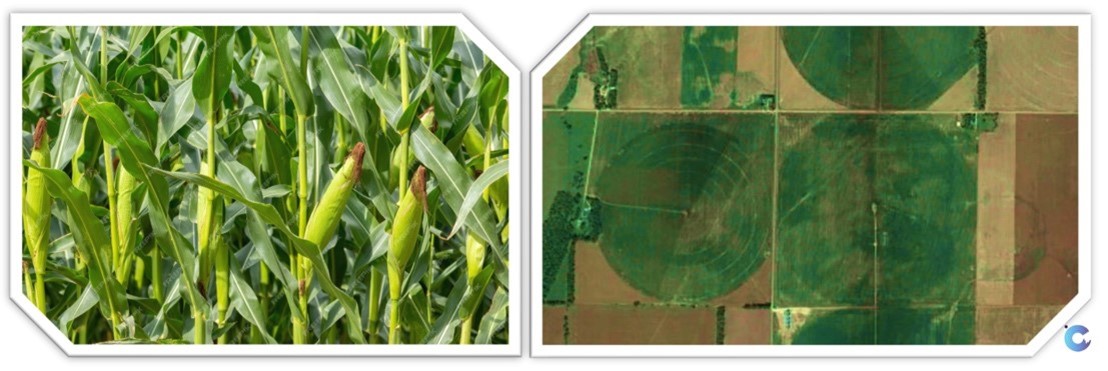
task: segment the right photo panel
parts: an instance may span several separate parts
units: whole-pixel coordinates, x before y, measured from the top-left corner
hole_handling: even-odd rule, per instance
[[[550,345],[915,345],[1028,344],[1078,293],[1078,26],[595,26],[541,74],[541,123],[533,122],[535,153],[541,160],[541,242],[532,246],[542,305],[533,342]]]

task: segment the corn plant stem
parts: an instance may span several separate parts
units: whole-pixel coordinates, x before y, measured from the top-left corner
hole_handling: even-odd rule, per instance
[[[369,280],[367,296],[369,316],[369,323],[368,332],[370,336],[369,340],[372,345],[378,343],[377,330],[379,324],[380,310],[380,295],[382,287],[382,274],[375,268],[370,267]]]
[[[434,280],[434,254],[435,250],[434,243],[434,239],[428,243],[429,248],[428,259],[428,266],[425,278],[426,294],[427,303],[426,301],[426,319],[428,323],[434,323],[433,312],[432,287]],[[430,227],[425,225],[426,229]],[[427,218],[426,214],[424,218]]]
[[[119,261],[120,254],[119,227],[119,221],[116,214],[118,211],[116,199],[115,178],[112,152],[112,148],[108,142],[104,140],[104,151],[105,179],[109,209],[110,234],[111,248],[111,262],[115,263]],[[107,27],[101,27],[100,50],[100,83],[105,83],[107,76]],[[114,269],[119,269],[118,264]]]
[[[119,251],[118,220],[115,214],[117,210],[114,180],[115,180],[112,157],[112,147],[105,140],[104,147],[105,177],[109,207],[110,239],[111,243],[112,261],[118,256]],[[100,78],[102,83],[106,81],[107,77],[107,27],[101,27],[102,36],[100,41]],[[119,313],[113,312],[110,316],[113,338],[118,339],[120,335],[118,326],[121,320]]]
[[[463,345],[471,344],[470,334],[472,330],[473,318],[472,316],[468,316],[463,322],[461,326],[459,343]]]
[[[400,152],[398,168],[399,168],[398,193],[399,194],[398,201],[399,204],[399,198],[402,198],[408,187],[407,173],[409,165],[409,160],[410,132],[406,130],[400,133],[401,141],[396,150]]]
[[[194,344],[206,344],[206,324],[204,318],[198,314],[198,313],[194,308],[193,312],[194,326],[193,330],[194,340]]]
[[[306,115],[297,113],[297,141],[299,159],[298,164],[298,184],[297,189],[298,201],[298,234],[303,237],[306,231],[308,212],[307,154],[306,145]],[[300,267],[299,286],[299,309],[304,318],[307,319],[308,295],[308,280],[311,268],[304,257],[299,257],[297,263]],[[301,344],[307,343],[307,324],[305,320],[301,325]]]
[[[269,267],[263,262],[259,262],[259,279],[260,283],[259,298],[259,307],[261,308],[262,320],[264,321],[269,318],[270,296],[269,292],[270,280]],[[266,144],[266,128],[262,119],[256,120],[256,156],[262,156],[259,158],[266,158],[268,147]],[[270,89],[262,90],[262,104],[264,112],[269,112],[270,107],[269,98]],[[261,343],[263,339],[262,340],[260,328],[252,327],[252,332],[254,343]],[[262,162],[258,161],[259,166],[256,170],[256,175],[260,177],[263,172],[261,165]],[[252,43],[256,43],[256,36],[251,35]],[[252,62],[257,63],[257,55]]]
[[[425,276],[426,296],[426,319],[428,323],[434,323],[433,314],[432,287],[434,280],[434,251],[435,253],[434,239],[428,243],[429,248],[427,276]],[[432,50],[431,41],[431,26],[423,26],[421,35],[423,38],[423,46],[429,50]],[[426,93],[429,96],[434,97],[432,86],[429,85]],[[429,53],[429,57],[430,61],[429,66],[434,66],[433,53]],[[433,73],[433,71],[428,71],[428,73]]]
[[[228,273],[229,269],[226,245],[222,243],[221,239],[217,237],[209,240],[209,249],[215,265],[217,308],[216,324],[223,325],[229,302],[228,281]],[[213,96],[209,96],[209,101],[213,104],[209,108],[209,114],[207,118],[207,138],[206,159],[207,167],[214,177],[216,162],[215,110]],[[217,219],[221,213],[215,211],[216,207],[215,203],[219,201],[212,191],[210,199],[200,201],[210,203],[213,211],[211,215],[212,220],[208,221],[212,227],[209,231],[214,235],[219,233],[214,229],[223,223]]]
[[[104,142],[104,156],[106,189],[109,206],[110,237],[111,245],[111,262],[118,262],[120,254],[119,247],[118,218],[116,214],[117,210],[114,167],[113,164],[112,147],[106,142]]]
[[[77,328],[76,337],[79,344],[87,344],[87,339],[88,319],[90,314],[86,313],[80,317],[80,324]]]
[[[398,203],[403,199],[408,187],[407,177],[410,140],[410,130],[404,130],[399,133],[401,137],[401,143],[397,149],[400,153],[398,192]],[[401,109],[406,111],[410,103],[409,94],[408,50],[407,39],[401,38],[399,41],[400,77],[401,81],[400,85],[401,93]],[[390,294],[390,309],[389,344],[398,344],[398,334],[399,324],[398,311],[399,297]],[[398,285],[399,283],[390,282],[390,285]]]
[[[398,309],[399,303],[399,298],[390,297],[389,336],[389,344],[399,344],[399,313]]]
[[[495,121],[495,117],[486,127],[485,142],[483,165],[482,169],[488,169],[491,165],[491,154],[493,150],[492,141],[492,135]],[[471,343],[470,335],[471,335],[475,314],[472,313],[465,318],[461,326],[459,343],[465,345]],[[483,193],[482,198],[484,202],[488,202],[490,195],[488,188]],[[467,273],[469,283],[472,284],[472,279],[476,276],[476,272],[471,271]]]
[[[278,110],[279,128],[282,138],[287,132],[286,100],[286,95],[283,89],[277,86],[278,97],[276,101]],[[289,263],[290,272],[293,278],[299,281],[302,276],[299,267],[299,258],[290,241],[286,241],[286,246],[288,247]],[[291,316],[292,328],[292,339],[295,344],[301,344],[305,342],[303,338],[306,325],[296,318],[296,316]],[[293,198],[287,198],[286,208],[291,212]],[[300,308],[290,307],[290,312],[297,311]],[[294,189],[299,188],[295,182],[292,185]],[[275,166],[281,166],[276,163]]]
[[[401,108],[405,112],[410,104],[409,93],[408,47],[408,40],[403,38],[399,40],[400,44],[399,52],[400,66],[400,70]],[[402,198],[407,188],[407,178],[410,136],[409,130],[403,130],[400,134],[402,140],[397,150],[401,151],[399,169],[400,169],[398,193]]]
[[[304,335],[307,325],[300,320],[297,316],[291,314],[294,312],[299,313],[299,307],[289,307],[292,325],[292,339],[294,344],[305,344]],[[299,280],[300,274],[298,261],[299,259],[297,255],[294,251],[290,241],[287,238],[285,241],[290,251],[290,270],[294,280]]]
[[[229,306],[228,274],[229,276],[229,256],[227,244],[220,239],[215,242],[213,249],[216,273],[217,303],[217,326],[224,326]],[[227,340],[226,335],[224,331],[224,335],[220,336],[218,340],[220,344],[225,344]]]
[[[44,310],[38,298],[41,297],[37,292],[37,287],[38,283],[32,281],[32,277],[30,272],[30,268],[27,261],[23,261],[23,271],[24,275],[23,280],[25,293],[33,304],[41,310]]]
[[[262,314],[261,319],[264,323],[268,317],[269,309],[269,289],[270,281],[268,268],[263,262],[259,266],[259,271],[260,285],[258,293],[259,304],[260,310]],[[256,326],[251,326],[251,342],[256,344],[264,342],[260,329]]]
[[[408,62],[408,39],[400,39],[399,55],[401,86],[400,85],[401,93],[401,107],[406,110],[410,103],[409,91],[410,89]]]
[[[151,278],[152,294],[154,298],[159,304],[164,302],[161,258],[160,249],[156,243],[151,249]]]
[[[47,299],[45,291],[45,269],[35,269],[34,292],[34,302],[40,311],[42,311],[45,315],[47,308]]]

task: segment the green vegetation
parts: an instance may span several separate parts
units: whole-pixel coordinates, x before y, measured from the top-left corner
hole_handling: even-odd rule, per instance
[[[506,343],[508,338],[508,77],[462,34],[451,27],[227,27],[28,27],[23,30],[24,232],[24,294],[75,343],[316,344],[357,343]]]
[[[978,27],[783,27],[781,36],[788,58],[810,85],[826,97],[848,108],[856,109],[913,110],[927,108],[979,62]]]

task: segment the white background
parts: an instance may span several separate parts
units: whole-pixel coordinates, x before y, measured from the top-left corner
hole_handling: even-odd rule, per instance
[[[71,12],[185,11],[194,12],[365,12],[384,11],[403,12],[424,11],[465,13],[526,75],[529,70],[588,13],[812,13],[816,12],[861,13],[913,12],[938,13],[1093,13],[1093,81],[1093,97],[1104,85],[1105,74],[1096,73],[1100,65],[1097,53],[1102,40],[1108,40],[1104,27],[1097,27],[1098,14],[1108,14],[1108,2],[1055,0],[1019,1],[998,1],[991,4],[972,4],[964,0],[929,0],[921,4],[898,6],[886,1],[803,1],[769,0],[764,1],[636,0],[623,1],[569,0],[462,1],[396,0],[392,2],[312,0],[306,2],[274,0],[252,1],[233,6],[229,0],[189,0],[185,2],[98,0],[90,1],[4,0],[5,13],[58,11]],[[1108,346],[1097,341],[1099,332],[1108,333],[1108,321],[1104,321],[1108,301],[1102,300],[1098,308],[1097,297],[1105,294],[1105,275],[1093,275],[1093,299],[1070,323],[1088,326],[1093,344],[1085,352],[1075,353],[1066,349],[1059,334],[1033,359],[773,359],[768,358],[714,359],[528,359],[528,325],[521,329],[525,356],[521,358],[339,358],[333,359],[311,358],[67,358],[10,300],[0,300],[0,369],[40,368],[45,370],[71,367],[86,370],[133,368],[168,370],[194,370],[199,367],[246,367],[265,370],[347,368],[385,370],[392,367],[446,367],[463,370],[563,370],[567,368],[596,367],[642,370],[671,370],[675,367],[720,368],[762,367],[826,367],[860,369],[933,370],[954,367],[958,368],[1051,369],[1079,366],[1090,368],[1108,358]],[[1081,202],[1093,202],[1093,268],[1106,267],[1105,255],[1096,253],[1101,231],[1106,231],[1108,220],[1098,218],[1107,198],[1095,197]],[[1108,166],[1108,151],[1093,150],[1093,188],[1105,179],[1104,166]],[[1104,130],[1096,129],[1101,123],[1094,107],[1093,144],[1107,140]],[[7,234],[18,220],[6,220],[6,213],[0,213]],[[9,173],[3,184],[8,187],[15,186]],[[517,311],[513,314],[528,318],[528,313]],[[8,30],[8,20],[5,16],[3,30]],[[11,83],[4,73],[4,87]],[[3,101],[10,101],[5,88]],[[19,205],[2,205],[13,209]],[[523,91],[529,86],[524,80]]]

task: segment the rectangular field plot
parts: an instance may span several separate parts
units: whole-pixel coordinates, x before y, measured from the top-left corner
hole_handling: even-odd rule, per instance
[[[1075,27],[643,27],[594,27],[543,81],[558,91],[544,93],[544,299],[550,313],[552,343],[588,344],[1025,344],[1077,291],[1077,147]]]

